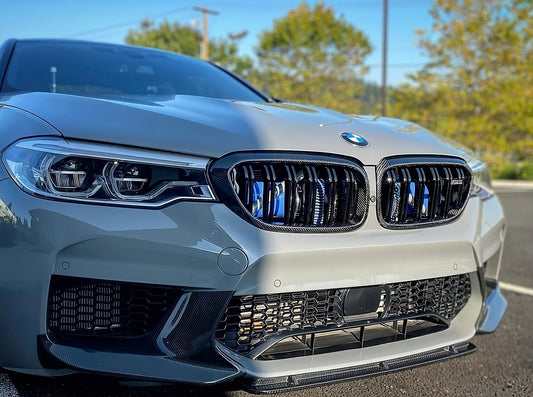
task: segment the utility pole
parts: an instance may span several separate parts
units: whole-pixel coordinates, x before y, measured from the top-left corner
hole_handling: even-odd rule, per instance
[[[383,38],[382,45],[383,49],[382,56],[382,115],[384,118],[387,114],[387,108],[386,110],[387,102],[387,55],[388,17],[388,0],[383,0]]]
[[[203,21],[202,44],[202,59],[208,62],[209,58],[209,54],[208,35],[208,19],[207,14],[216,15],[220,13],[217,11],[211,10],[204,7],[194,7],[194,10],[202,12],[203,16]]]

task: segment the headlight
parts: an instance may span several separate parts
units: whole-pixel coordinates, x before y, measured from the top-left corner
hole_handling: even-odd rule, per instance
[[[489,171],[485,163],[478,159],[474,158],[468,163],[473,173],[473,182],[471,192],[472,195],[478,195],[481,199],[485,199],[493,195]]]
[[[40,138],[18,141],[3,153],[3,161],[12,178],[23,190],[36,195],[58,199],[120,205],[160,206],[179,199],[198,200],[214,200],[214,196],[208,183],[206,175],[207,159],[148,150],[126,148],[110,145],[67,141],[55,138]]]

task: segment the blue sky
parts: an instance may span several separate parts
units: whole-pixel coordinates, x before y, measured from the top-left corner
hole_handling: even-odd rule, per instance
[[[255,1],[237,0],[122,0],[94,0],[90,1],[60,0],[0,0],[0,43],[9,38],[69,38],[118,43],[122,43],[129,29],[138,28],[142,20],[147,17],[157,23],[166,19],[186,24],[196,21],[201,24],[201,13],[194,11],[193,6],[200,6],[219,11],[219,16],[209,16],[209,37],[224,37],[247,30],[248,34],[240,43],[241,52],[252,55],[259,32],[271,28],[275,19],[283,17],[299,4],[301,0],[259,0]],[[415,44],[414,29],[429,29],[432,22],[428,12],[431,6],[431,0],[389,0],[389,22],[388,81],[390,85],[406,81],[404,75],[417,70],[427,61]],[[374,49],[366,61],[370,69],[364,80],[380,83],[381,79],[382,25],[382,0],[330,0],[325,3],[368,36]],[[315,0],[308,0],[313,5]]]

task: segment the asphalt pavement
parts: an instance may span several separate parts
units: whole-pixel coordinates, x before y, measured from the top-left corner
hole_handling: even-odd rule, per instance
[[[478,348],[477,352],[464,357],[383,376],[282,394],[284,397],[307,396],[380,396],[451,396],[494,397],[505,396],[528,397],[533,396],[533,196],[533,183],[522,184],[498,182],[495,186],[507,216],[507,232],[500,277],[509,306],[506,314],[496,333],[475,336],[472,341]],[[32,377],[10,373],[0,370],[0,397],[18,397],[41,396],[65,397],[108,396],[118,397],[133,396],[153,397],[158,396],[249,396],[246,392],[225,387],[155,386],[143,386],[133,383],[126,385],[119,383],[115,379],[98,376],[79,375],[53,379]]]

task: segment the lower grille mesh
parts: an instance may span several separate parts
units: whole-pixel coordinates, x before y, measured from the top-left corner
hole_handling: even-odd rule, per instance
[[[181,293],[181,291],[138,284],[99,280],[58,276],[52,276],[48,300],[47,323],[48,331],[55,339],[70,335],[137,337],[147,334],[169,314]]]
[[[470,278],[466,275],[460,275],[433,279],[416,281],[405,283],[396,283],[388,285],[390,289],[391,293],[390,305],[387,311],[388,316],[402,316],[414,314],[429,313],[434,313],[448,320],[453,319],[462,308],[466,305],[471,293]]]
[[[344,289],[311,291],[279,294],[238,296],[232,299],[216,331],[216,338],[231,349],[243,354],[249,353],[265,342],[274,337],[302,333],[312,333],[347,326],[359,319],[345,315],[343,299],[348,290]],[[452,320],[466,304],[471,294],[470,278],[468,274],[389,284],[381,286],[380,302],[375,303],[377,308],[373,313],[368,313],[365,318],[373,324],[393,319],[401,319],[420,315],[437,316],[446,320]]]

